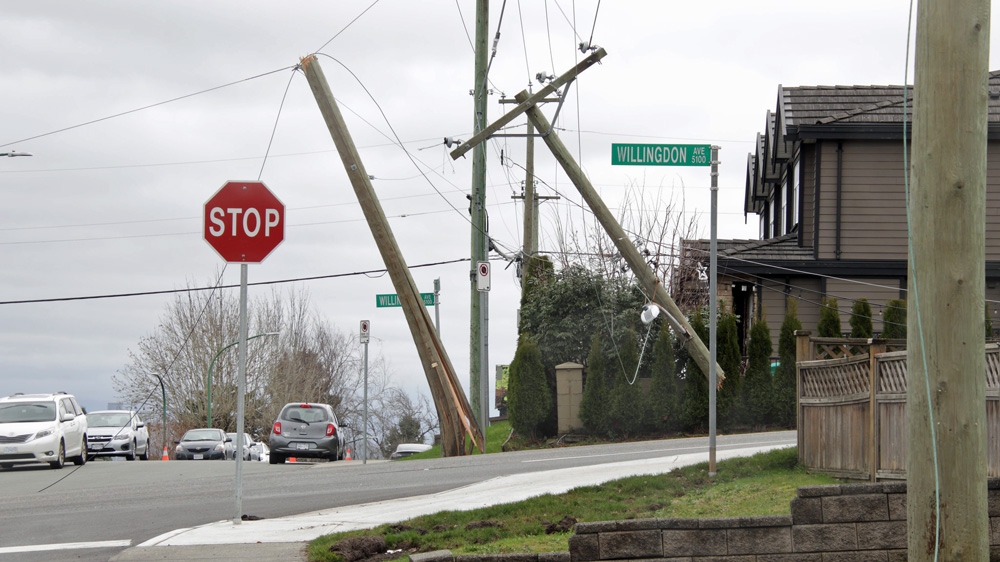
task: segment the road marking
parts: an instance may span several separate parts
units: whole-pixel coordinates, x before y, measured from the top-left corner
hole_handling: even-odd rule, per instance
[[[127,547],[131,546],[131,540],[112,540],[108,541],[82,542],[39,545],[31,545],[12,547],[0,547],[0,554],[32,552],[94,548],[108,548]]]
[[[585,455],[555,457],[540,459],[523,460],[522,463],[528,463],[547,462],[567,460],[613,456],[635,455],[653,453],[660,453],[665,452],[679,454],[686,451],[695,452],[708,452],[708,445],[700,446],[663,449],[644,450],[640,451],[608,453]],[[755,446],[766,445],[791,446],[795,443],[788,442],[787,444],[780,441],[762,441],[758,442],[722,445],[718,448],[727,450],[736,449],[740,449]]]

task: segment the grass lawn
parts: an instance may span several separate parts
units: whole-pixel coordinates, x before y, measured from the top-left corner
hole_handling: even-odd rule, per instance
[[[427,551],[447,548],[457,554],[528,553],[566,551],[572,529],[547,533],[546,529],[568,517],[583,522],[646,518],[728,517],[788,514],[798,486],[837,483],[836,478],[810,473],[797,465],[796,448],[761,453],[750,457],[725,460],[718,463],[716,477],[708,478],[707,462],[679,469],[663,475],[630,477],[596,486],[578,488],[560,495],[545,495],[519,502],[466,511],[446,511],[372,529],[324,536],[309,543],[310,562],[340,561],[340,556],[329,552],[330,546],[343,539],[351,537],[382,535],[390,549],[402,549],[401,557],[409,554],[408,550]],[[435,458],[433,450],[411,458]],[[506,432],[502,439],[487,437],[487,443],[505,440]]]

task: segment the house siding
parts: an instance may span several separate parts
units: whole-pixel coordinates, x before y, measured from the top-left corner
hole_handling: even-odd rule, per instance
[[[821,191],[820,259],[907,259],[907,233],[903,157],[901,144],[893,142],[869,141],[853,141],[840,143],[826,143],[824,147]],[[838,145],[842,147],[840,187],[840,256],[837,255],[837,171]]]
[[[768,326],[772,343],[772,357],[778,357],[777,343],[780,337],[781,326],[786,312],[786,303],[785,284],[780,281],[761,278],[757,280],[761,286],[761,298],[764,316]]]
[[[825,142],[818,146],[820,163],[820,168],[817,173],[820,185],[819,193],[817,198],[818,212],[818,222],[816,226],[818,231],[817,258],[822,259],[831,259],[835,258],[836,220],[837,164],[837,142]]]
[[[816,163],[815,158],[816,149],[815,145],[803,145],[799,156],[803,172],[802,185],[800,195],[801,199],[800,228],[801,232],[800,241],[802,247],[812,248],[814,244],[814,229],[815,225],[814,218],[815,180]]]
[[[1000,143],[989,143],[987,149],[987,170],[985,250],[987,261],[1000,261]]]

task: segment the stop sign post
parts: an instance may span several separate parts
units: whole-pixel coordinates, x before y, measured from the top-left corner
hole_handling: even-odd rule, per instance
[[[236,451],[242,451],[244,444],[244,415],[246,384],[247,340],[247,291],[248,263],[259,263],[284,239],[284,206],[261,181],[228,181],[205,203],[204,216],[204,238],[228,263],[241,263],[240,297],[239,302],[238,371],[236,426]],[[242,475],[243,455],[239,454],[236,459],[234,526],[241,524],[242,504]]]
[[[261,181],[228,181],[205,203],[204,220],[204,238],[228,263],[259,263],[284,239],[284,206]]]

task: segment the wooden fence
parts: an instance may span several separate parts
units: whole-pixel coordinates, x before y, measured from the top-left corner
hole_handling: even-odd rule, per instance
[[[887,479],[905,479],[907,426],[906,419],[907,369],[905,340],[881,340],[812,337],[810,331],[797,331],[797,434],[799,460],[804,466],[842,477],[872,480]],[[987,457],[988,477],[1000,477],[1000,346],[990,343],[986,347],[986,391]]]

